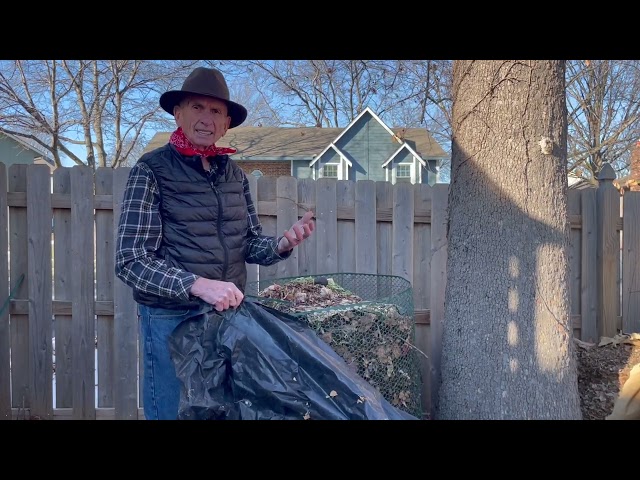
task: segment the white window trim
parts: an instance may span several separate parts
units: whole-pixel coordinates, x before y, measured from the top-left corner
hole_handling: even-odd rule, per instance
[[[337,166],[337,180],[348,180],[348,172],[349,164],[341,159],[338,161],[334,161],[323,163],[317,162],[317,168],[314,168],[313,172],[314,174],[314,180],[322,178],[336,178],[336,177],[322,177],[322,170],[325,165],[335,165]]]
[[[318,170],[319,178],[335,178],[340,179],[341,175],[340,163],[328,162],[327,163],[321,164],[319,169]],[[325,177],[321,174],[326,166],[335,166],[336,168],[336,177]]]
[[[330,144],[325,150],[310,163],[310,167],[312,168],[312,175],[314,180],[321,178],[320,173],[322,167],[326,164],[338,164],[338,179],[340,180],[348,178],[348,167],[352,166],[351,162],[334,144]],[[332,159],[332,161],[324,162],[320,161],[325,152],[331,148],[338,154],[337,160]]]
[[[394,164],[391,170],[391,180],[392,184],[397,184],[397,165],[406,165],[410,167],[410,175],[411,183],[414,184],[418,183],[416,180],[417,175],[416,174],[416,164],[414,157],[412,162],[401,162]],[[387,174],[387,181],[388,179],[388,172]],[[406,178],[405,176],[400,178]]]

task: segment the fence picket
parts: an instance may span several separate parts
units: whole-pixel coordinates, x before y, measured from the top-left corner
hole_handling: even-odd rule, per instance
[[[0,420],[4,420],[11,419],[11,400],[10,355],[9,304],[11,289],[9,285],[9,271],[8,256],[0,253]],[[7,193],[8,191],[6,166],[0,162],[0,252],[8,251],[9,247],[8,240],[8,206]]]
[[[265,202],[275,207],[277,194],[277,177],[263,176],[258,179],[258,198],[253,200],[258,202],[258,211],[261,212],[260,204]],[[277,219],[273,216],[259,215],[264,235],[282,235],[277,230]],[[258,269],[260,281],[277,278],[277,263],[276,265],[266,266],[260,265]]]
[[[356,182],[355,203],[355,233],[356,237],[355,244],[355,271],[359,273],[377,274],[377,253],[378,249],[377,245],[378,241],[376,233],[376,209],[377,205],[376,200],[376,183],[372,180],[362,180]]]
[[[138,354],[138,323],[137,308],[132,295],[131,289],[119,279],[114,279],[113,294],[114,313],[113,318],[113,333],[116,352],[114,362],[114,400],[115,418],[119,420],[130,420],[139,418],[139,404],[142,408],[142,395],[138,401],[138,390],[142,393],[143,373],[142,366],[143,356]],[[114,238],[113,247],[106,253],[111,256],[115,256],[115,240],[118,234],[118,227],[122,205],[124,190],[130,170],[129,168],[119,168],[114,171],[113,178],[113,228]]]
[[[377,227],[377,241],[378,249],[376,253],[377,257],[377,265],[378,267],[377,274],[385,276],[392,275],[392,266],[391,257],[393,244],[392,227],[392,222],[378,222]],[[376,181],[376,203],[377,209],[393,210],[393,185],[388,182],[380,181]],[[391,285],[390,279],[382,277],[378,281],[378,296],[384,296],[384,292],[390,291]]]
[[[596,189],[582,190],[581,199],[581,251],[580,256],[581,262],[580,293],[580,309],[581,321],[580,336],[581,340],[593,343],[597,343],[599,339],[597,326],[598,302],[597,262],[596,262],[598,247],[597,226]]]
[[[113,397],[115,348],[113,336],[113,315],[103,315],[97,314],[96,319],[97,353],[97,407],[113,407]],[[114,260],[114,255],[96,255],[95,265],[96,285],[96,300],[113,302]],[[95,246],[96,252],[113,252],[114,235],[113,209],[96,209],[95,214]],[[113,169],[108,167],[99,167],[95,174],[95,195],[112,195],[113,175]]]
[[[258,281],[258,274],[259,266],[256,264],[246,264],[247,272],[247,284],[253,284]],[[257,177],[253,175],[248,175],[249,185],[251,193],[251,197],[254,202],[257,202],[258,196],[258,186]]]
[[[51,197],[41,193],[50,190],[50,169],[45,165],[28,165],[27,174],[27,206],[28,268],[30,281],[28,285],[29,307],[29,363],[31,402],[31,417],[39,419],[53,419],[53,394],[52,337],[53,332],[51,299],[52,295],[51,206]]]
[[[413,227],[414,236],[413,239],[413,276],[412,287],[414,295],[414,305],[416,310],[428,310],[430,302],[430,291],[431,257],[430,253],[431,241],[431,223],[416,223]],[[414,185],[414,202],[416,214],[431,215],[431,206],[432,188],[429,184]],[[428,324],[425,318],[423,323]]]
[[[412,288],[414,296],[414,308],[416,312],[415,339],[416,345],[423,346],[420,359],[422,386],[423,411],[429,411],[430,405],[428,401],[430,378],[428,357],[429,353],[429,331],[428,316],[430,301],[431,253],[431,227],[429,223],[416,223],[414,227],[413,250],[413,275]],[[414,189],[415,213],[431,214],[431,199],[432,187],[427,184],[415,184]]]
[[[355,261],[355,221],[350,218],[346,219],[337,220],[337,264],[341,272],[356,272]],[[337,209],[349,212],[355,212],[355,186],[356,182],[351,180],[338,180],[336,186]]]
[[[95,326],[94,303],[94,207],[93,203],[94,191],[93,169],[85,165],[77,165],[71,168],[71,229],[73,233],[71,240],[71,265],[73,273],[71,277],[72,320],[73,382],[73,419],[96,419],[95,402]]]
[[[317,272],[316,253],[318,236],[314,233],[311,237],[300,245],[298,249],[298,274],[304,276],[311,275]],[[316,184],[315,180],[307,178],[308,179],[298,179],[298,200],[301,205],[305,205],[314,210],[314,216],[317,216],[316,201]]]
[[[10,311],[11,353],[11,374],[12,406],[16,408],[19,418],[25,418],[27,409],[31,407],[31,396],[29,384],[29,351],[28,347],[29,331],[29,318],[27,314],[15,314]],[[27,211],[25,203],[24,207],[9,208],[9,217],[10,283],[12,287],[18,284],[19,279],[22,278],[22,282],[14,295],[14,299],[28,300],[28,285],[30,280],[27,261],[27,242],[28,238],[27,225]],[[26,196],[27,172],[27,165],[14,164],[9,167],[8,187],[10,193],[22,192]]]
[[[320,178],[317,182],[317,186],[316,199],[317,203],[316,222],[317,235],[321,240],[316,242],[317,248],[317,253],[316,262],[318,274],[339,272],[337,249],[337,201],[336,194],[337,180],[330,178]]]
[[[623,257],[622,261],[623,269],[623,289],[622,331],[626,333],[640,333],[640,224],[636,219],[640,218],[640,191],[628,192],[624,195],[624,210],[623,217],[629,220],[624,222],[623,239]]]
[[[429,358],[430,384],[430,397],[426,400],[429,404],[429,410],[432,416],[437,408],[440,381],[441,347],[443,329],[442,324],[444,320],[445,300],[447,272],[447,240],[448,218],[447,212],[448,202],[448,186],[437,184],[432,190],[431,237],[431,282],[430,305],[430,329]]]
[[[582,240],[581,230],[574,229],[570,229],[569,234],[568,258],[569,272],[569,284],[570,312],[571,316],[580,315],[581,303],[581,285],[580,281],[582,273],[581,258]],[[567,197],[567,214],[576,216],[581,214],[581,194],[582,190],[569,190]],[[573,333],[578,333],[575,329]]]
[[[393,190],[392,250],[392,274],[404,278],[410,282],[413,282],[413,246],[414,224],[414,198],[413,185],[408,183],[398,183]]]
[[[73,404],[73,372],[72,368],[73,354],[71,345],[72,315],[56,313],[54,319],[55,359],[55,381],[56,387],[55,404],[56,408],[71,408]],[[73,273],[71,267],[71,211],[67,208],[53,208],[54,234],[54,296],[57,301],[71,301],[71,277]],[[53,174],[53,193],[71,195],[71,189],[70,168],[58,168]]]
[[[278,177],[276,187],[277,191],[276,206],[276,231],[278,236],[283,234],[287,230],[298,220],[298,197],[297,180],[293,177]],[[294,276],[298,276],[298,252],[295,248],[288,259],[291,261],[278,262],[275,266],[275,275],[280,278]]]

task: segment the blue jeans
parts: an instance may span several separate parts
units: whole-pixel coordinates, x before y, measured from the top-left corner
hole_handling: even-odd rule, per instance
[[[138,309],[140,325],[140,351],[143,356],[143,408],[145,419],[150,420],[177,420],[182,382],[177,378],[174,364],[170,355],[168,339],[175,328],[182,322],[196,315],[202,314],[210,309],[205,306],[201,307],[178,309],[155,308],[139,304]]]

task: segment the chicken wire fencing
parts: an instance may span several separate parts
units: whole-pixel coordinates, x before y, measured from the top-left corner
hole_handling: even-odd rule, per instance
[[[354,273],[334,273],[311,276],[286,277],[247,283],[245,294],[256,298],[264,305],[298,317],[309,325],[352,369],[380,392],[386,400],[396,407],[418,418],[422,417],[421,392],[420,356],[424,355],[415,345],[415,325],[412,288],[410,282],[400,276]]]

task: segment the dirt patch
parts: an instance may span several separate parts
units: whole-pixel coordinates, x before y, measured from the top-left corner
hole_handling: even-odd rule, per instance
[[[629,377],[631,369],[640,363],[640,336],[633,334],[631,335],[618,335],[614,338],[603,337],[598,345],[576,341],[578,365],[578,382],[581,404],[582,415],[584,420],[603,420],[612,413],[615,402],[623,386]]]

